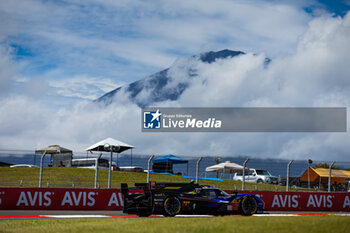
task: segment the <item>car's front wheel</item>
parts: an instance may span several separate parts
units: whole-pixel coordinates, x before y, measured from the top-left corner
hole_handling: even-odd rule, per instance
[[[180,212],[181,208],[181,202],[178,197],[170,196],[171,197],[167,197],[164,201],[164,207],[163,205],[164,213],[163,215],[167,217],[173,217]]]
[[[256,213],[257,211],[257,204],[256,200],[253,196],[249,195],[247,195],[241,200],[240,204],[240,208],[239,209],[241,214],[245,216],[249,216]]]

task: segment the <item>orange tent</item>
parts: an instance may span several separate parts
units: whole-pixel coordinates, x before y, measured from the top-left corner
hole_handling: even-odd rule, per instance
[[[303,174],[300,178],[300,181],[303,181],[308,182],[308,180],[311,182],[315,182],[324,184],[328,184],[329,173],[329,169],[323,168],[317,168],[309,167]],[[345,180],[350,179],[350,171],[341,170],[337,170],[333,169],[331,173],[331,184],[334,184],[335,182],[340,183],[344,183]],[[309,170],[309,175],[308,173]]]

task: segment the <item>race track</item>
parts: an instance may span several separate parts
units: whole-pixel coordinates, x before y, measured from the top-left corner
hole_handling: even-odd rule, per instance
[[[30,211],[18,210],[0,210],[0,220],[17,220],[40,219],[70,219],[93,218],[137,218],[137,215],[128,215],[121,212],[123,211],[50,211],[34,210]],[[314,216],[350,216],[350,214],[346,213],[266,213],[264,214],[257,214],[252,217],[291,217]],[[176,218],[192,218],[215,217],[210,215],[177,215]],[[149,217],[158,218],[162,218],[162,215],[152,215]],[[241,215],[231,215],[225,217],[238,217]]]

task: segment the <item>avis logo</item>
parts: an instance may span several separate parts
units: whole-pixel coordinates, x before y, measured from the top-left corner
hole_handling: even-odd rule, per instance
[[[144,129],[160,129],[161,127],[161,117],[162,113],[159,112],[159,110],[155,111],[157,112],[151,111],[145,111],[143,114],[143,125]]]

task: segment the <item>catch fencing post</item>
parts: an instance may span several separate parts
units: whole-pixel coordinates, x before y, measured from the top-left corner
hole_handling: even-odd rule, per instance
[[[331,190],[331,174],[332,168],[335,163],[335,161],[333,161],[329,167],[329,172],[328,187],[328,192],[332,191]]]
[[[130,149],[131,155],[130,153],[131,159],[131,166],[130,164],[131,168],[133,164],[132,157],[132,148]]]
[[[147,177],[147,183],[149,183],[150,177],[150,164],[152,160],[154,157],[154,155],[153,155],[149,158],[148,162],[148,166]]]
[[[245,187],[245,173],[246,165],[249,160],[249,158],[248,158],[244,161],[243,165],[243,169],[242,178],[243,179],[242,184],[242,191],[244,191]]]
[[[197,160],[196,169],[196,184],[198,184],[199,169],[199,164],[202,159],[202,157],[201,157]]]
[[[98,176],[98,162],[102,155],[102,153],[100,153],[100,154],[96,159],[95,174],[95,179],[94,188],[97,188]]]
[[[111,176],[112,166],[113,150],[112,145],[109,145],[110,155],[109,166],[108,181],[108,187],[110,190],[111,186]],[[107,145],[104,146],[107,147]]]
[[[308,159],[308,170],[307,168],[308,174],[308,189],[310,189],[310,171],[309,173],[310,169],[310,163],[311,165],[313,161],[310,159]]]
[[[113,149],[116,149],[114,150],[119,151],[120,147],[121,146],[117,145],[113,146],[114,145],[109,145],[107,142],[104,146],[105,151],[111,150],[110,151],[110,156],[109,165],[108,182],[108,187],[110,190],[111,186],[111,177],[112,165],[113,153]]]
[[[39,188],[41,187],[42,183],[43,166],[43,164],[44,158],[47,152],[48,151],[44,151],[44,152],[41,157],[40,168],[39,183]]]
[[[293,162],[295,160],[291,160],[288,164],[287,167],[287,171],[286,186],[286,191],[289,191],[289,184],[290,170],[290,166]]]

